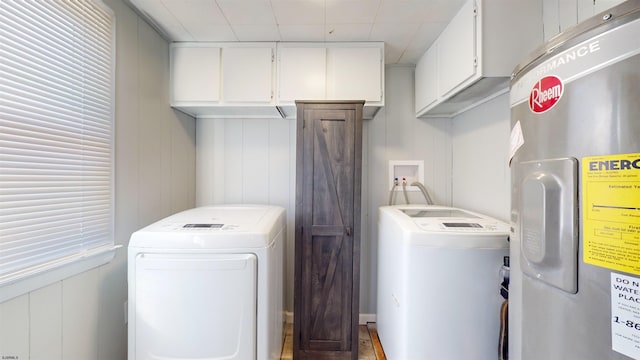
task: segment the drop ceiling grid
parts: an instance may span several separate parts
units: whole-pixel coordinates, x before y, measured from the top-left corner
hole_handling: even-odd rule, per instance
[[[461,6],[464,0],[128,0],[136,7],[148,16],[171,41],[385,41],[385,63],[415,63]]]

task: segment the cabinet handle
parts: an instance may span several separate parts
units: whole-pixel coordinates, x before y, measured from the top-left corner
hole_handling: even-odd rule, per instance
[[[351,229],[350,227],[346,227],[346,234],[347,236],[351,236]]]

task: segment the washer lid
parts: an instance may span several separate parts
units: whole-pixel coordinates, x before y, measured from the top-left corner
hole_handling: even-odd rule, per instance
[[[457,208],[439,206],[419,205],[397,205],[393,206],[380,207],[380,211],[390,217],[400,228],[404,234],[403,239],[414,245],[456,248],[508,248],[508,238],[510,231],[509,225],[503,222],[481,214]]]
[[[399,208],[400,211],[406,215],[413,218],[458,218],[479,219],[480,217],[473,214],[467,211],[455,208],[432,207],[414,208]]]
[[[174,248],[210,248],[214,249],[267,247],[284,226],[284,209],[280,207],[259,205],[222,205],[214,206],[199,207],[175,214],[156,222],[132,234],[129,245],[131,247]]]

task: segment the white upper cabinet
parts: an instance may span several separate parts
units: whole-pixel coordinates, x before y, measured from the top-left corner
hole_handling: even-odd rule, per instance
[[[228,47],[223,49],[222,54],[222,99],[225,102],[236,103],[272,103],[273,97],[273,82],[275,49],[271,47]]]
[[[457,86],[475,75],[477,70],[476,37],[476,16],[475,3],[472,1],[468,1],[441,34],[438,41],[439,45],[437,49],[439,69],[438,74],[438,83],[441,94],[445,95]]]
[[[366,100],[363,117],[371,118],[384,103],[384,46],[382,42],[352,43],[277,43],[253,43],[236,42],[232,43],[175,43],[171,45],[171,106],[195,117],[240,118],[269,118],[296,117],[295,100]]]
[[[416,80],[415,103],[417,116],[454,116],[479,104],[497,94],[507,91],[511,72],[524,57],[543,42],[542,7],[540,0],[467,0],[433,44],[416,64]]]
[[[383,93],[381,76],[382,52],[379,47],[362,47],[356,48],[332,47],[327,49],[327,99],[346,100],[364,100],[370,103],[377,103],[381,102]]]
[[[171,105],[175,106],[179,104],[204,105],[211,105],[217,103],[220,98],[219,84],[220,82],[220,47],[201,46],[196,44],[186,45],[180,45],[172,45],[171,52]]]
[[[420,59],[416,66],[415,73],[415,102],[416,109],[424,109],[438,100],[438,84],[437,57],[438,53],[437,49],[438,45],[436,42]]]
[[[372,118],[380,107],[384,105],[383,89],[384,85],[384,52],[383,43],[379,42],[370,43],[279,43],[277,72],[278,76],[278,87],[277,103],[286,118],[296,117],[295,100],[366,100],[363,112],[363,118]]]
[[[171,87],[172,95],[171,106],[196,117],[249,118],[281,118],[280,114],[275,107],[274,93],[275,85],[275,43],[173,43],[171,47]]]
[[[286,47],[280,46],[278,49],[278,104],[294,104],[294,100],[301,100],[326,99],[326,49],[323,47]]]

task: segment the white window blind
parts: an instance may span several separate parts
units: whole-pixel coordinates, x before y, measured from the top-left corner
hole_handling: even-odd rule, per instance
[[[0,0],[0,301],[109,261],[113,256],[113,134],[114,24],[113,14],[103,4],[87,0]]]

